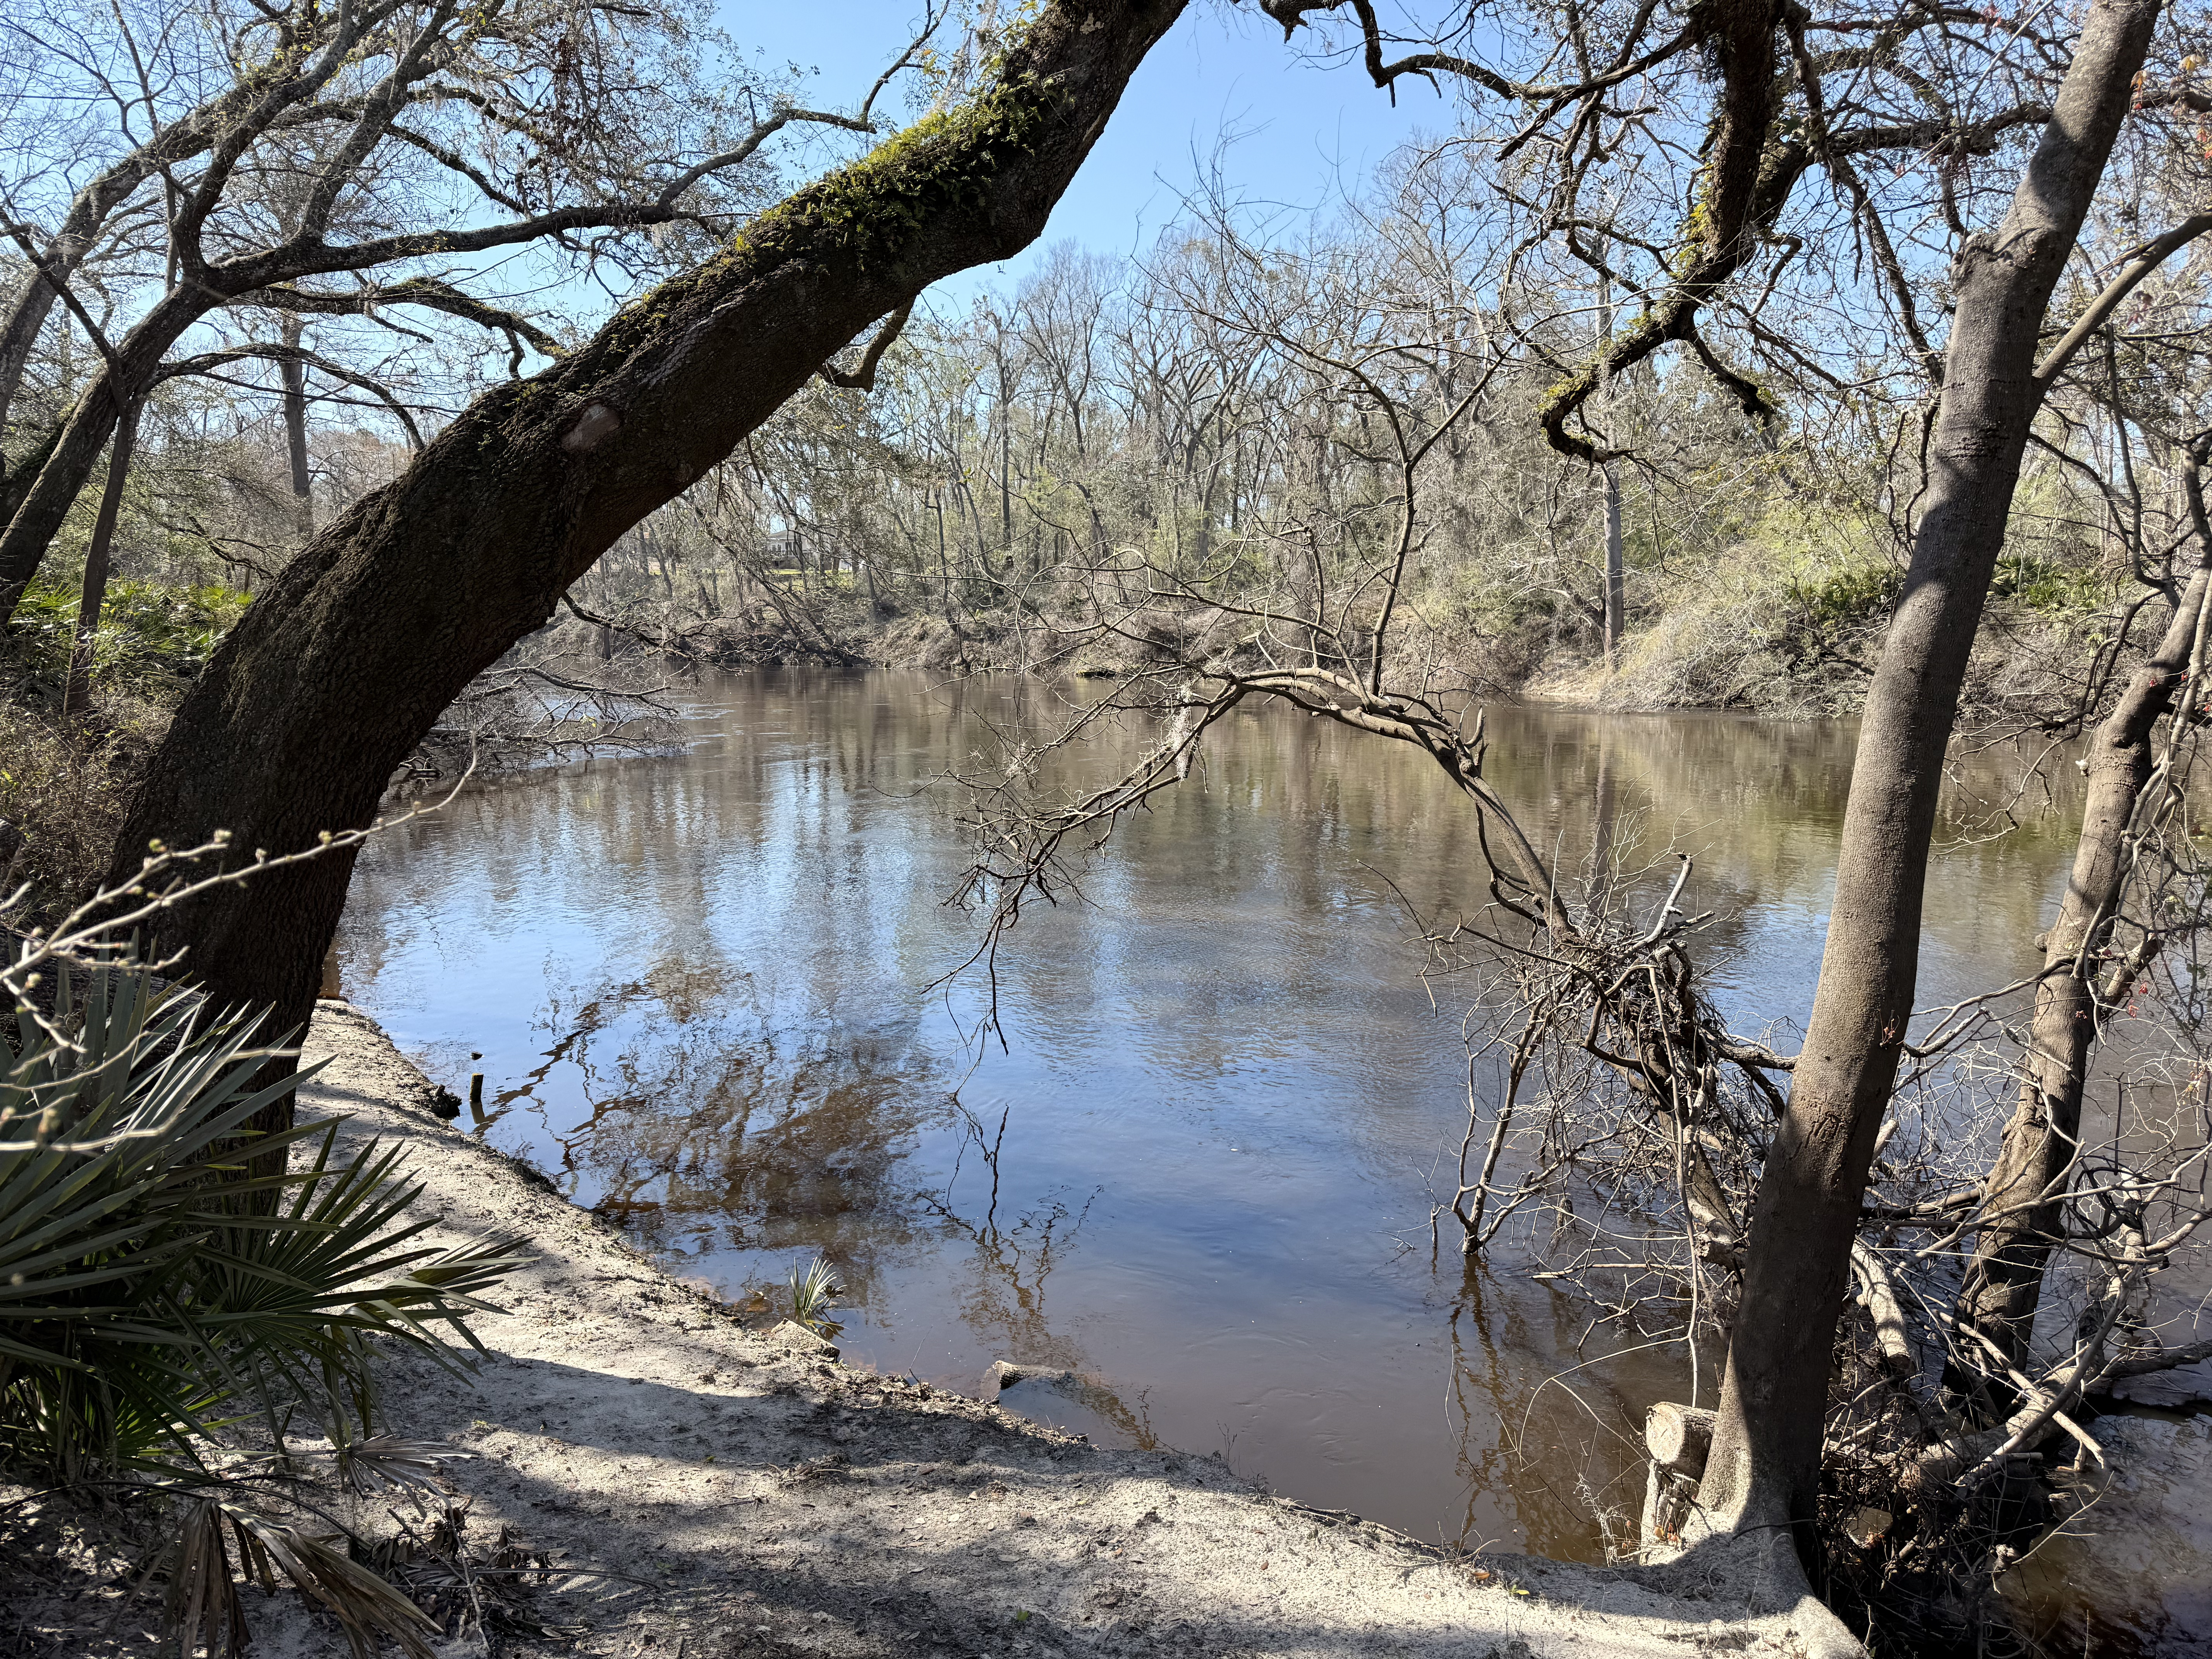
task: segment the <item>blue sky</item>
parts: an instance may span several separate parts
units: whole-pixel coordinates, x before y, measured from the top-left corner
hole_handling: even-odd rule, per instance
[[[979,288],[1016,278],[1051,244],[1069,240],[1095,252],[1127,254],[1147,245],[1218,153],[1232,195],[1300,207],[1326,207],[1340,188],[1352,189],[1398,143],[1420,132],[1439,133],[1451,125],[1451,107],[1422,85],[1402,89],[1398,109],[1353,64],[1325,67],[1301,61],[1275,24],[1249,3],[1200,0],[1143,64],[1103,137],[1033,247],[1014,261],[938,285],[931,298],[957,305]],[[913,0],[720,0],[719,20],[742,52],[811,70],[806,96],[828,106],[850,107],[913,36],[920,9]],[[894,99],[886,112],[905,119],[906,106]]]

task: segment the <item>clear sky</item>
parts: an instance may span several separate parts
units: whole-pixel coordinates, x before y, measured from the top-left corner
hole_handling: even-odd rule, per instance
[[[1031,250],[1010,264],[938,285],[931,297],[957,304],[979,286],[1018,275],[1052,243],[1070,240],[1096,252],[1127,254],[1147,246],[1217,155],[1232,195],[1305,208],[1328,205],[1340,187],[1352,190],[1397,143],[1420,132],[1438,133],[1451,125],[1451,108],[1421,84],[1401,89],[1397,109],[1355,64],[1326,67],[1304,61],[1283,42],[1281,28],[1247,1],[1199,0],[1142,64],[1101,140]],[[805,97],[830,107],[851,107],[915,33],[920,12],[915,0],[720,0],[719,19],[741,52],[811,70]],[[904,119],[906,106],[893,100],[888,112]]]

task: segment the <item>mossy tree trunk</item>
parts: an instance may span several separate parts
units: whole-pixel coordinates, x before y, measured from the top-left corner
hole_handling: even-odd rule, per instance
[[[138,789],[119,837],[112,876],[133,878],[152,839],[184,847],[227,828],[239,859],[312,848],[321,835],[371,823],[392,773],[468,681],[551,616],[561,596],[623,532],[697,480],[855,337],[943,276],[1011,256],[1034,239],[1110,116],[1132,72],[1182,9],[1185,0],[1055,0],[1024,29],[988,86],[967,104],[921,122],[766,213],[714,258],[623,310],[587,344],[538,377],[495,388],[467,408],[393,483],[362,501],[322,532],[248,611],[185,699]],[[161,945],[187,951],[181,971],[225,1004],[273,1004],[280,1029],[304,1026],[346,890],[353,855],[342,851],[216,890],[164,917]]]

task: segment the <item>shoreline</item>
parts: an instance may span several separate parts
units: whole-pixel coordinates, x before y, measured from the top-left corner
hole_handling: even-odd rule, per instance
[[[1837,1620],[1808,1597],[1776,1606],[1741,1569],[1598,1569],[1516,1555],[1454,1556],[1373,1524],[1255,1491],[1212,1456],[1101,1449],[985,1402],[839,1364],[829,1346],[791,1327],[761,1334],[509,1159],[428,1113],[436,1089],[357,1008],[320,1002],[303,1056],[331,1063],[300,1091],[302,1116],[345,1115],[341,1151],[371,1139],[404,1146],[439,1244],[505,1231],[523,1234],[537,1260],[512,1277],[476,1332],[489,1357],[465,1378],[410,1359],[385,1368],[384,1431],[454,1446],[448,1477],[472,1501],[471,1530],[555,1556],[572,1573],[538,1596],[544,1624],[584,1632],[571,1639],[501,1634],[502,1654],[1146,1654],[1538,1656],[1858,1652]],[[276,1620],[270,1608],[258,1652],[318,1652],[307,1614]],[[483,1652],[472,1636],[451,1651]]]
[[[860,672],[873,669],[926,672],[960,678],[1008,674],[1112,681],[1164,666],[1178,635],[1170,617],[1158,618],[1165,629],[1151,646],[1135,634],[1091,638],[1068,652],[1039,651],[1029,630],[1004,614],[983,613],[957,634],[933,613],[911,611],[809,641],[777,619],[720,617],[680,650],[637,644],[621,654],[728,673],[801,667]],[[1446,643],[1445,659],[1456,664],[1471,701],[1528,704],[1598,714],[1708,714],[1789,721],[1856,717],[1863,710],[1863,686],[1814,672],[1775,672],[1717,687],[1680,683],[1665,648],[1655,635],[1637,635],[1617,664],[1570,648],[1498,653],[1468,638]]]

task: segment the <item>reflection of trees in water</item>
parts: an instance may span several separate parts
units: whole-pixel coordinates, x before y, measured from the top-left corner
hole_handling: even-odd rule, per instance
[[[1158,1447],[1142,1392],[1133,1407],[1085,1367],[1081,1347],[1050,1330],[1046,1308],[1046,1285],[1058,1255],[1071,1247],[1103,1186],[1095,1188],[1076,1205],[1068,1189],[1053,1189],[1008,1219],[1000,1215],[1003,1186],[1000,1164],[1012,1107],[1003,1107],[994,1126],[956,1100],[962,1133],[953,1170],[941,1188],[921,1198],[948,1231],[968,1240],[973,1248],[960,1302],[963,1320],[988,1351],[1028,1370],[1068,1372],[1060,1392],[1127,1434],[1141,1450]],[[974,1219],[955,1206],[954,1195],[972,1158],[977,1171],[968,1178],[972,1196],[963,1200]]]
[[[664,961],[639,980],[608,985],[580,998],[555,991],[538,1024],[556,1038],[523,1083],[498,1095],[501,1109],[538,1099],[555,1077],[581,1097],[586,1114],[578,1123],[546,1123],[546,1132],[597,1201],[647,1249],[674,1255],[722,1249],[823,1249],[836,1258],[849,1300],[867,1301],[877,1261],[912,1244],[921,1211],[899,1171],[920,1131],[945,1117],[948,1097],[929,1085],[929,1067],[904,1030],[780,1030],[749,1000],[744,975]]]
[[[882,1266],[912,1261],[932,1236],[964,1239],[972,1250],[957,1298],[963,1321],[988,1350],[1027,1366],[1079,1374],[1068,1394],[1145,1448],[1156,1444],[1141,1398],[1133,1408],[1085,1371],[1081,1350],[1048,1328],[1045,1289],[1057,1258],[1073,1243],[1097,1193],[1047,1192],[1009,1213],[1000,1169],[1010,1119],[1004,1110],[991,1127],[931,1083],[933,1067],[906,1024],[867,1030],[832,1024],[792,1032],[755,1002],[749,977],[714,964],[662,961],[640,979],[550,994],[538,1027],[553,1036],[538,1066],[495,1098],[498,1110],[539,1104],[555,1080],[584,1103],[580,1121],[546,1124],[546,1133],[604,1215],[617,1220],[643,1249],[672,1256],[721,1250],[820,1251],[836,1261],[845,1306],[878,1304]],[[939,1187],[923,1188],[907,1167],[923,1130],[951,1124],[960,1135],[951,1174]]]
[[[1547,1295],[1553,1330],[1539,1336],[1514,1297],[1498,1294],[1488,1269],[1478,1262],[1468,1265],[1462,1293],[1447,1320],[1452,1365],[1449,1400],[1458,1421],[1455,1460],[1466,1497],[1458,1542],[1472,1547],[1483,1542],[1478,1507],[1484,1498],[1510,1492],[1530,1552],[1556,1559],[1603,1559],[1607,1529],[1593,1515],[1620,1510],[1632,1518],[1642,1497],[1641,1419],[1597,1364],[1575,1376],[1551,1376],[1531,1381],[1526,1359],[1532,1355],[1583,1352],[1592,1332],[1580,1310],[1567,1296]]]

